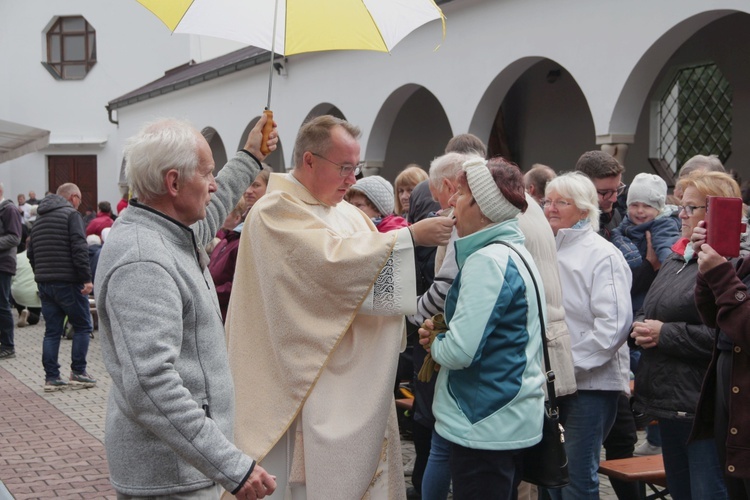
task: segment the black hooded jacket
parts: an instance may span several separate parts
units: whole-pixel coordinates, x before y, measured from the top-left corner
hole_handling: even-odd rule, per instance
[[[45,196],[39,204],[37,219],[33,226],[29,240],[27,254],[35,274],[35,282],[60,282],[84,284],[92,281],[89,260],[88,249],[82,217],[66,199],[56,194]]]

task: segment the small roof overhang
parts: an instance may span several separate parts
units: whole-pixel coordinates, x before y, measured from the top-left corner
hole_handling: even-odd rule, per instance
[[[28,126],[14,122],[4,120],[0,120],[0,163],[6,162],[24,155],[46,147],[49,143],[50,131]]]

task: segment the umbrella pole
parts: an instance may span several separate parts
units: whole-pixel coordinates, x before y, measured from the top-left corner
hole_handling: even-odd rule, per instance
[[[270,62],[268,94],[266,110],[270,110],[271,94],[272,89],[273,73],[274,68],[273,66],[275,55],[276,30],[277,28],[278,2],[278,0],[275,0],[274,17],[273,21],[272,40]]]
[[[267,119],[262,131],[261,153],[267,156],[270,152],[267,145],[268,138],[273,129],[273,113],[270,109],[274,64],[275,50],[276,33],[278,9],[278,0],[275,1],[272,35],[272,42],[269,66],[269,80],[267,104],[264,111],[264,115],[266,115]]]

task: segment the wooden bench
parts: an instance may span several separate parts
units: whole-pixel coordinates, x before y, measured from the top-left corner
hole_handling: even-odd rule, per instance
[[[646,500],[657,499],[666,499],[668,493],[665,473],[662,455],[651,455],[649,456],[640,456],[623,459],[609,460],[601,462],[599,468],[599,473],[603,474],[611,478],[617,479],[628,482],[634,482],[639,481],[648,486],[653,493],[645,497],[645,487],[643,493]]]

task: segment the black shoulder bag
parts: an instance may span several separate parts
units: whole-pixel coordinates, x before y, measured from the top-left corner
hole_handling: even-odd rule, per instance
[[[550,364],[541,299],[538,286],[533,273],[526,259],[509,243],[502,241],[492,243],[501,244],[513,250],[520,258],[528,270],[535,288],[539,312],[545,369],[547,393],[542,433],[542,440],[537,444],[523,451],[522,480],[549,489],[561,488],[569,484],[568,461],[564,446],[564,430],[560,422],[559,413],[554,386],[555,376]]]

